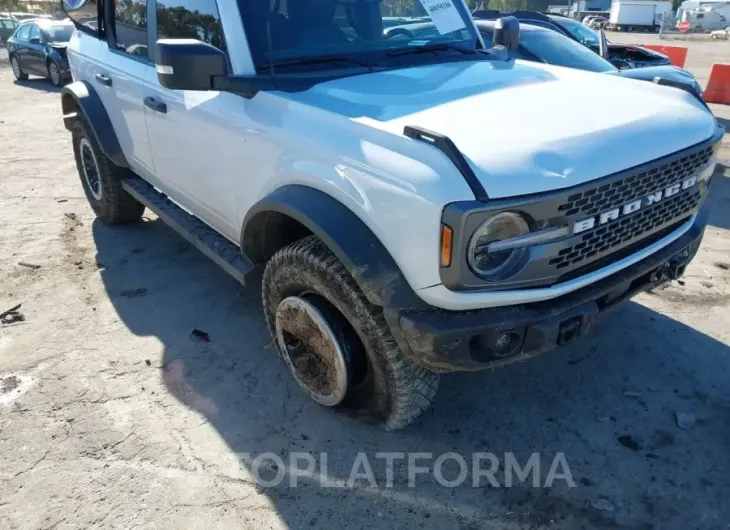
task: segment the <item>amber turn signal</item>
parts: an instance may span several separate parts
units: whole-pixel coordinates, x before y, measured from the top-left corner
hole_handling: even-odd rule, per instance
[[[452,255],[452,249],[453,231],[451,227],[442,224],[441,237],[441,246],[440,263],[441,267],[447,267],[451,265]]]

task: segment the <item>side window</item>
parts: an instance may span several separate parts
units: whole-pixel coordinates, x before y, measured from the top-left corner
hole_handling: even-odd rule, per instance
[[[35,24],[31,24],[30,27],[29,37],[28,40],[37,39],[42,42],[42,39],[41,34],[39,29]]]
[[[29,39],[30,29],[30,25],[24,25],[16,32],[15,37],[17,39],[21,40],[26,41]]]
[[[203,41],[224,50],[225,47],[222,28],[216,3],[209,0],[158,0],[156,6],[158,39],[167,38],[190,38]]]
[[[114,21],[113,34],[115,38],[117,50],[136,56],[147,59],[147,4],[146,0],[114,0]]]

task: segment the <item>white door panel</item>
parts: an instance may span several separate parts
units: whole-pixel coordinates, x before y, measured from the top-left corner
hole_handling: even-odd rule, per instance
[[[73,33],[67,49],[68,59],[73,81],[86,81],[95,86],[93,80],[94,71],[97,57],[102,43],[99,39],[78,31]],[[106,46],[105,41],[102,45]]]
[[[148,136],[143,102],[144,96],[143,86],[145,73],[150,67],[149,63],[133,58],[127,54],[112,51],[103,42],[101,52],[97,55],[100,59],[94,66],[93,77],[90,81],[100,96],[113,125],[122,150],[132,169],[137,173],[146,178],[154,175],[154,168]]]
[[[238,172],[244,173],[246,168],[237,168],[232,163],[238,156],[225,148],[230,142],[229,135],[236,134],[225,126],[231,114],[235,115],[237,107],[242,108],[243,98],[234,94],[210,91],[182,91],[165,89],[159,84],[155,70],[151,67],[146,76],[145,96],[165,105],[165,112],[160,112],[146,107],[148,130],[153,153],[155,170],[163,189],[170,189],[178,202],[192,211],[205,222],[238,244],[241,223],[234,191],[233,179]],[[241,149],[246,149],[246,145],[242,142]]]

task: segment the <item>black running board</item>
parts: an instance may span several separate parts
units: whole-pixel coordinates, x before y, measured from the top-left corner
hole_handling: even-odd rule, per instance
[[[254,269],[255,265],[245,258],[238,247],[196,217],[188,213],[171,201],[168,197],[140,178],[123,179],[122,188],[156,214],[159,218],[241,283],[245,285],[245,278]]]

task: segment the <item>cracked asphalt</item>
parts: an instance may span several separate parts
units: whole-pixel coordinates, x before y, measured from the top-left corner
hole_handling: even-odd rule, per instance
[[[494,372],[445,375],[435,405],[409,429],[389,434],[331,413],[308,401],[289,377],[272,346],[262,317],[259,282],[242,287],[151,215],[137,226],[108,228],[95,221],[83,195],[71,153],[70,136],[62,126],[59,96],[43,79],[16,84],[7,66],[0,69],[0,313],[22,304],[0,327],[0,528],[267,528],[650,529],[727,528],[730,517],[730,389],[730,172],[720,168],[712,188],[710,224],[703,245],[684,282],[635,299],[607,315],[590,335],[572,347]],[[445,487],[427,473],[411,489],[405,462],[395,462],[392,488],[376,452],[445,454],[454,451],[469,459],[474,452],[511,453],[524,464],[533,452],[540,453],[540,482],[543,486],[555,454],[563,452],[576,486],[557,479],[551,488],[533,488],[531,483]],[[295,452],[327,455],[328,488],[313,477],[300,478],[298,487],[258,485],[251,471],[250,458],[269,452],[286,459]],[[359,451],[370,459],[377,486],[362,480],[343,488]],[[193,328],[209,333],[209,344],[189,340]],[[727,126],[730,107],[713,106]],[[713,59],[702,51],[696,68]],[[727,140],[720,157],[730,162]]]

